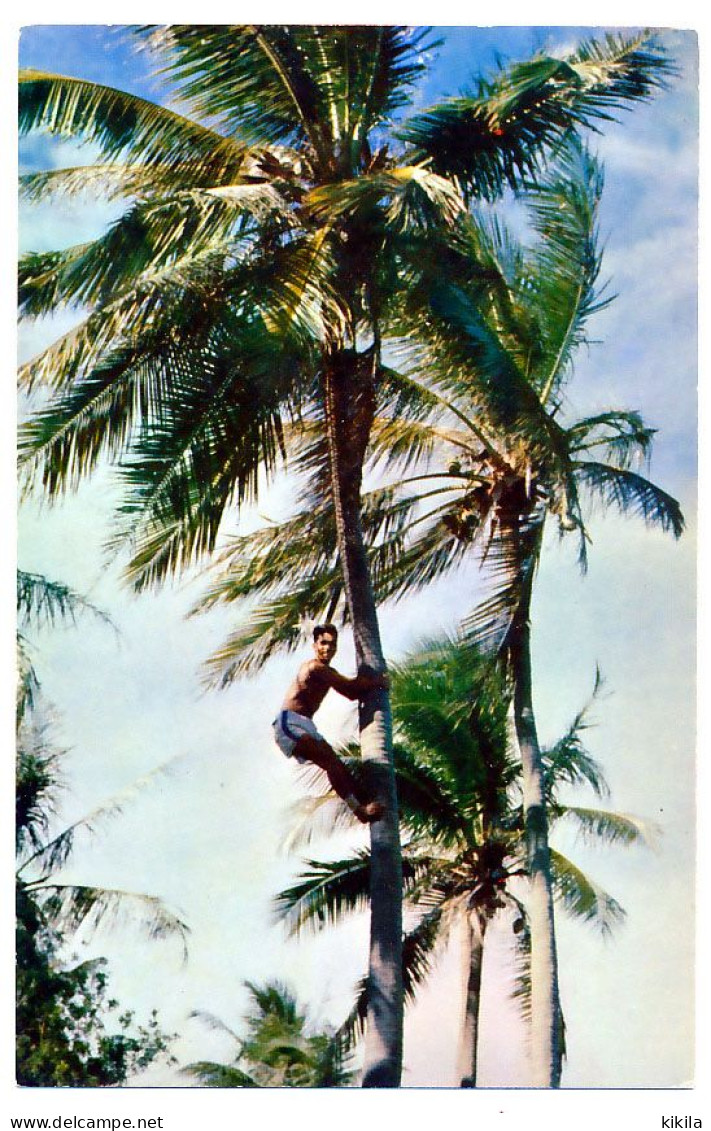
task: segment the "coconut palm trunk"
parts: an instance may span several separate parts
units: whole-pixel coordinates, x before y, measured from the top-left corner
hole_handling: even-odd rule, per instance
[[[363,1087],[399,1087],[402,1065],[403,994],[402,989],[402,869],[392,748],[392,727],[388,692],[371,692],[360,705],[359,718],[361,754],[368,767],[368,779],[375,797],[385,805],[386,816],[371,826],[371,924],[368,987],[368,1013],[363,1081]],[[331,481],[342,575],[353,632],[359,672],[385,672],[385,664],[360,515],[360,493],[363,462],[375,405],[373,363],[370,355],[339,351],[326,356],[324,367],[326,418]]]
[[[482,976],[485,934],[488,922],[487,916],[473,909],[462,917],[462,959],[463,1017],[459,1039],[457,1071],[461,1087],[477,1087],[477,1060]]]
[[[533,709],[530,639],[531,570],[512,629],[509,648],[510,669],[513,687],[513,718],[521,762],[527,867],[529,882],[528,908],[531,942],[532,1083],[538,1087],[559,1087],[561,1073],[560,1010],[551,870],[541,754]]]

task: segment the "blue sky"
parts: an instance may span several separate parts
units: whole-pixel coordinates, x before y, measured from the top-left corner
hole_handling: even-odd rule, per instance
[[[697,80],[694,35],[671,30],[665,38],[681,72],[671,89],[610,127],[595,142],[607,169],[601,228],[607,248],[603,270],[618,298],[595,324],[600,343],[581,359],[570,395],[571,411],[637,407],[658,430],[651,476],[684,503],[689,530],[680,543],[612,517],[592,519],[591,573],[579,579],[571,552],[551,539],[541,571],[534,612],[537,705],[542,740],[554,740],[586,699],[599,663],[610,693],[599,706],[589,745],[612,781],[611,807],[656,819],[665,829],[658,852],[594,852],[575,845],[576,857],[629,909],[618,938],[603,942],[584,928],[560,923],[562,987],[570,1038],[568,1086],[649,1088],[682,1086],[691,1076],[694,818],[694,681],[696,437]],[[168,947],[150,950],[126,931],[88,943],[82,952],[109,955],[120,1001],[139,1010],[158,1006],[167,1027],[181,1030],[183,1056],[220,1054],[186,1017],[190,1009],[211,1009],[232,1024],[239,1020],[241,980],[289,975],[323,1014],[337,1021],[364,960],[364,923],[303,944],[286,941],[269,923],[265,898],[292,874],[293,862],[278,853],[283,810],[299,793],[293,769],[271,751],[268,727],[294,660],[276,660],[259,678],[220,695],[199,693],[198,664],[225,634],[224,614],[184,622],[197,589],[188,580],[153,596],[131,597],[101,562],[115,488],[104,475],[60,508],[27,507],[20,520],[19,564],[69,583],[109,611],[121,626],[121,644],[97,624],[45,635],[36,647],[43,688],[61,712],[61,734],[69,753],[67,815],[77,815],[172,755],[182,755],[172,774],[137,799],[122,818],[76,852],[71,875],[95,882],[143,887],[178,905],[195,926],[188,967]],[[54,26],[26,29],[21,38],[21,62],[156,95],[147,57],[128,50],[115,28]],[[436,28],[446,39],[420,99],[425,104],[464,85],[472,71],[493,66],[496,56],[520,58],[543,44],[554,51],[590,35],[591,28]],[[457,1021],[440,1003],[451,999],[457,978],[456,955],[444,960],[436,983],[407,1023],[406,1083],[438,1086],[451,1082],[452,1060],[443,1037]],[[477,585],[471,570],[403,607],[382,612],[383,636],[394,659],[434,626],[451,627]],[[105,205],[75,209],[45,205],[22,213],[20,239],[24,248],[60,246],[107,222]],[[516,1022],[492,1003],[482,1077],[489,1086],[526,1085],[525,1054]],[[23,168],[77,157],[32,139],[20,156]],[[340,703],[326,703],[321,728],[336,739],[352,725],[352,715]],[[53,337],[58,325],[23,331],[20,348],[27,356]],[[339,666],[351,671],[353,653],[344,637]],[[499,989],[505,965],[492,962],[492,994]]]

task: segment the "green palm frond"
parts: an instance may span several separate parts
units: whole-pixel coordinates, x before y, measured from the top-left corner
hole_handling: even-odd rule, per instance
[[[61,760],[66,751],[58,747],[53,739],[51,718],[40,721],[32,714],[39,685],[35,682],[32,691],[33,700],[19,707],[16,734],[15,811],[15,843],[16,855],[20,859],[41,849],[46,842],[51,824],[56,814],[56,796],[61,784]]]
[[[555,849],[550,854],[554,896],[561,904],[565,911],[574,917],[598,926],[603,934],[607,934],[625,917],[625,911],[618,902],[598,885],[591,880],[569,860]]]
[[[534,228],[540,237],[529,262],[525,288],[522,297],[530,303],[538,321],[542,350],[531,376],[540,392],[541,401],[557,403],[559,390],[571,371],[573,355],[586,340],[586,327],[589,320],[613,300],[603,297],[598,282],[601,266],[601,256],[597,246],[596,220],[603,186],[602,172],[596,161],[577,139],[569,142],[558,158],[551,172],[536,184],[535,189],[525,197]],[[534,300],[530,294],[531,286],[536,291]]]
[[[224,1033],[231,1037],[238,1046],[240,1042],[240,1039],[236,1032],[220,1018],[208,1011],[202,1010],[191,1010],[188,1016],[191,1019],[195,1019],[199,1020],[208,1028],[213,1031]]]
[[[30,712],[34,706],[39,688],[39,683],[27,642],[19,631],[16,637],[16,676],[17,680],[16,689],[16,730],[20,726],[23,720]]]
[[[589,700],[576,715],[569,727],[553,747],[541,751],[545,790],[551,800],[561,784],[577,785],[588,784],[599,797],[609,795],[609,789],[601,767],[586,751],[582,737],[585,730],[591,727],[590,712],[604,685],[601,675],[598,669],[592,694]]]
[[[612,117],[635,102],[647,100],[669,77],[673,70],[663,51],[649,35],[631,37],[607,35],[603,41],[590,41],[566,59],[540,56],[502,69],[490,82],[480,80],[478,90],[471,95],[452,98],[410,118],[399,130],[399,136],[413,147],[415,159],[427,161],[436,173],[457,179],[471,196],[493,199],[507,186],[518,188],[523,180],[536,174],[544,150],[554,148],[576,127],[591,127]]]
[[[337,221],[347,216],[379,216],[387,227],[395,231],[404,231],[438,229],[442,224],[453,225],[463,213],[464,205],[458,192],[451,182],[430,172],[421,166],[399,166],[377,174],[364,174],[353,180],[320,186],[309,193],[304,199],[304,206],[321,220]]]
[[[503,527],[495,538],[490,532],[490,541],[485,550],[484,562],[489,593],[463,620],[461,627],[465,639],[489,654],[504,656],[508,648],[515,620],[526,594],[530,592],[540,556],[545,515],[539,513],[516,533]]]
[[[102,154],[112,160],[137,161],[167,169],[176,167],[196,171],[208,166],[239,172],[246,152],[243,145],[173,111],[134,95],[85,80],[30,70],[20,71],[19,126],[21,135],[36,130],[64,136],[77,136],[98,146]]]
[[[309,860],[303,862],[310,870],[302,874],[301,882],[281,892],[275,899],[274,906],[276,915],[286,926],[290,934],[297,934],[306,927],[317,930],[325,923],[334,924],[345,914],[364,910],[369,903],[370,857],[368,852],[362,851],[349,858],[325,862]]]
[[[423,66],[418,56],[427,35],[420,30],[402,27],[261,25],[176,25],[148,30],[153,48],[166,55],[166,70],[196,115],[217,121],[225,131],[262,142],[294,142],[312,153],[311,160],[325,170],[357,160],[369,131],[402,104]]]
[[[31,253],[19,261],[19,309],[22,317],[36,317],[64,305],[91,305],[115,302],[117,297],[127,291],[135,297],[144,276],[146,284],[155,283],[157,275],[170,269],[174,277],[176,265],[199,263],[207,257],[221,255],[224,260],[239,242],[253,236],[254,222],[277,221],[286,229],[292,224],[287,203],[270,184],[248,184],[206,189],[184,189],[153,199],[136,202],[96,240],[61,252]]]
[[[129,165],[105,163],[46,170],[21,175],[19,179],[20,197],[30,203],[44,203],[53,198],[91,195],[110,201],[136,197],[144,199],[150,196],[176,192],[184,187],[189,170],[168,170],[140,164]],[[191,176],[189,181],[194,185],[196,178]]]
[[[646,426],[639,413],[632,411],[625,412],[617,410],[594,415],[577,422],[568,429],[568,434],[571,440],[571,453],[576,454],[601,448],[606,460],[622,468],[629,468],[635,459],[643,460],[649,456],[656,429]]]
[[[660,526],[664,532],[671,532],[677,539],[683,532],[685,524],[679,503],[667,493],[642,476],[626,468],[613,466],[591,461],[587,462],[575,461],[573,465],[575,476],[581,486],[607,505],[614,504],[622,514],[630,514],[642,517],[647,524]]]
[[[114,926],[124,920],[137,925],[153,940],[177,936],[182,941],[184,956],[187,956],[187,937],[190,929],[181,918],[169,910],[159,898],[140,893],[81,885],[43,882],[29,885],[33,898],[39,901],[46,919],[59,929],[74,933],[82,928],[91,932],[102,926]]]
[[[230,1065],[224,1065],[216,1062],[204,1061],[197,1061],[183,1067],[180,1071],[185,1074],[196,1078],[203,1087],[226,1088],[233,1088],[244,1087],[257,1088],[262,1087],[249,1073]]]
[[[226,687],[238,677],[258,671],[270,657],[280,651],[292,652],[308,639],[310,621],[331,604],[331,572],[324,578],[305,578],[298,590],[265,602],[256,608],[239,628],[229,635],[222,645],[209,658],[203,667],[206,687]]]
[[[422,917],[416,926],[403,936],[403,987],[406,1003],[411,1004],[415,1000],[417,991],[426,981],[431,971],[437,951],[441,949],[445,941],[442,931],[443,912],[441,908],[435,908]],[[337,1036],[345,1050],[350,1050],[364,1036],[368,1005],[368,978],[362,978],[357,985],[355,1002],[348,1016],[340,1027]]]
[[[625,846],[636,844],[654,846],[662,833],[658,824],[645,820],[634,815],[575,806],[566,805],[557,807],[561,818],[570,818],[588,843],[603,843],[612,845],[617,844]]]
[[[44,576],[17,569],[17,612],[23,624],[37,626],[52,625],[58,620],[75,622],[77,615],[87,612],[108,624],[112,624],[111,619],[106,613],[69,587],[59,582],[51,580]]]

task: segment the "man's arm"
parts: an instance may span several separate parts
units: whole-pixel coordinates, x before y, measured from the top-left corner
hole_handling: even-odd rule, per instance
[[[389,686],[389,679],[386,674],[376,675],[359,675],[353,678],[346,677],[329,666],[325,668],[323,675],[330,687],[345,697],[352,700],[358,700],[371,690],[380,689],[388,690]]]

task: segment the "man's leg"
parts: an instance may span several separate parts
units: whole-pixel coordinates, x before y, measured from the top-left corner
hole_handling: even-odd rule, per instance
[[[383,807],[377,802],[363,800],[361,791],[354,777],[348,768],[325,741],[316,739],[305,733],[297,741],[294,748],[294,754],[307,759],[325,771],[333,789],[352,809],[357,818],[364,823],[380,819],[383,814]]]

